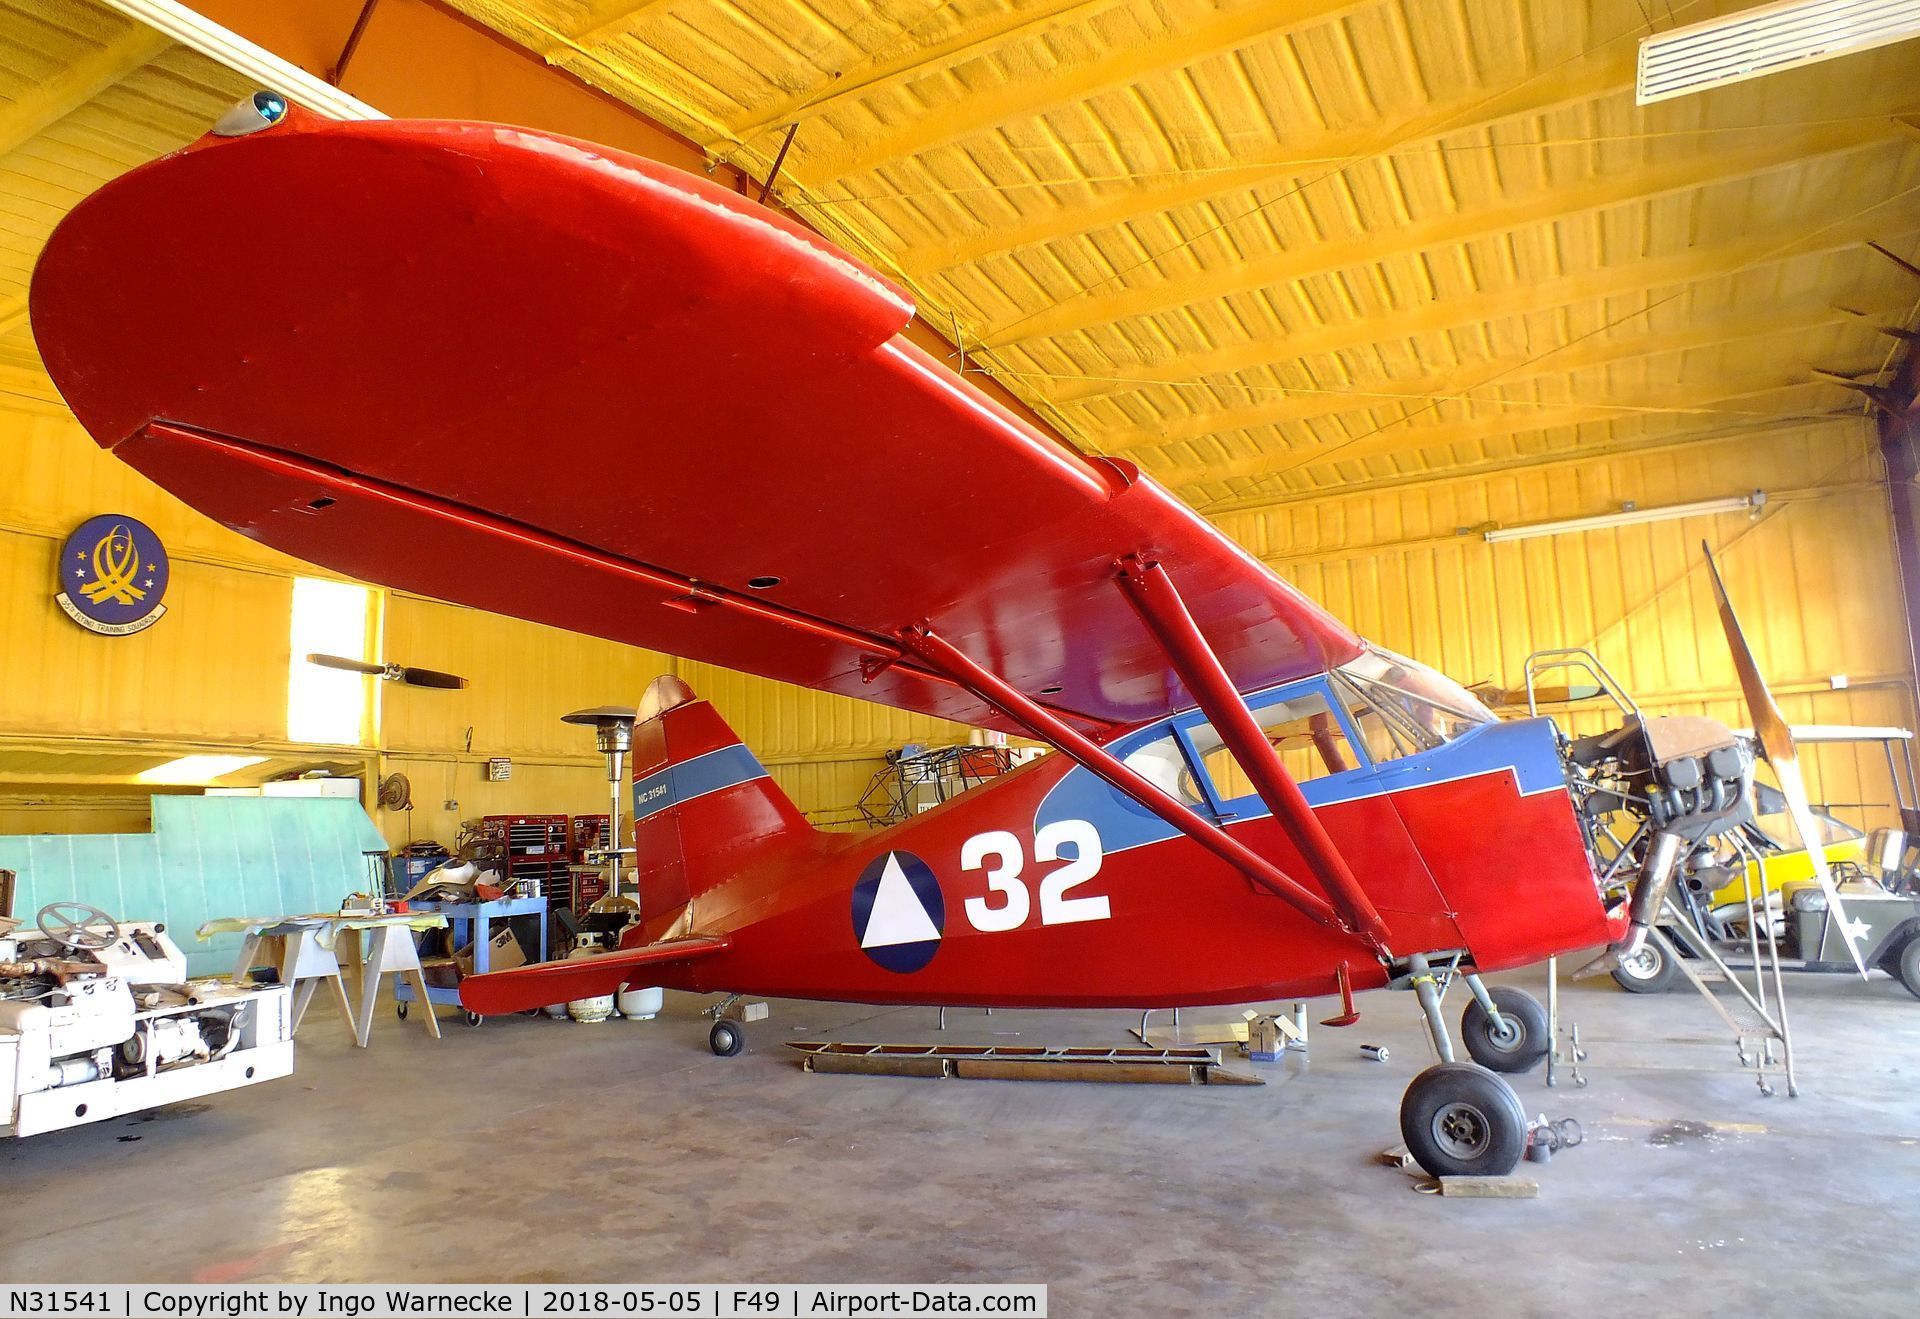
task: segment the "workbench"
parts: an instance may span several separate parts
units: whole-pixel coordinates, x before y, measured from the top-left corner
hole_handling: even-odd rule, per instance
[[[527,962],[544,962],[548,956],[548,900],[543,896],[476,902],[453,902],[411,901],[409,910],[442,915],[449,931],[449,950],[472,947],[472,974],[484,974],[491,970],[492,940],[499,925],[510,929],[513,918],[534,918],[523,922],[534,929],[535,954]],[[421,985],[428,1005],[460,1007],[458,986]],[[405,1020],[409,1005],[421,998],[412,984],[396,980],[394,991],[397,1014]],[[453,958],[426,958],[424,966],[449,965]],[[469,1026],[478,1026],[483,1018],[470,1010],[464,1014]]]

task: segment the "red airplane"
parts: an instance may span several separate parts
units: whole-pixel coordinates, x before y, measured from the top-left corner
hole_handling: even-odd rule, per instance
[[[1522,1156],[1527,1118],[1501,1071],[1532,1067],[1550,1047],[1538,1003],[1479,977],[1629,936],[1648,913],[1603,908],[1589,833],[1571,801],[1565,743],[1547,718],[1502,723],[1456,682],[1362,640],[1126,462],[1079,453],[1038,431],[901,337],[915,309],[906,292],[816,235],[704,179],[549,132],[461,122],[329,122],[260,92],[190,147],[121,176],[76,206],[50,240],[32,281],[32,326],[52,379],[95,440],[195,508],[254,539],[352,577],[1049,743],[1059,751],[884,832],[839,835],[811,827],[712,708],[673,678],[652,685],[635,730],[633,801],[642,918],[607,955],[467,979],[462,1002],[492,1015],[643,983],[689,990],[897,1004],[1136,1008],[1306,999],[1385,987],[1415,989],[1441,1058],[1407,1088],[1401,1126],[1414,1155],[1432,1173],[1503,1173]],[[1471,989],[1463,1033],[1476,1062],[1455,1061],[1437,991],[1456,975]],[[737,1052],[739,1025],[721,1021],[712,1046]]]

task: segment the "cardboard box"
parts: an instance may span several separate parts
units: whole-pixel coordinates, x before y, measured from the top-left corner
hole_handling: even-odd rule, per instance
[[[518,940],[511,928],[503,926],[489,939],[488,964],[490,971],[502,971],[525,965],[526,958]]]

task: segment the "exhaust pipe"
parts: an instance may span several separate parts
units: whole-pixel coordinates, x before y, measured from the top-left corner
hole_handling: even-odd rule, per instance
[[[1626,936],[1575,973],[1576,979],[1610,972],[1618,968],[1622,960],[1639,952],[1659,918],[1685,843],[1681,833],[1662,829],[1653,836],[1629,900],[1629,928]]]

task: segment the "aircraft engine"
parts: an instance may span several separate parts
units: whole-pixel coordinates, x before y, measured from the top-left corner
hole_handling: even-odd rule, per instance
[[[1693,716],[1630,717],[1623,725],[1606,733],[1568,742],[1566,756],[1586,790],[1583,807],[1591,822],[1623,809],[1640,821],[1637,831],[1625,846],[1640,862],[1629,897],[1630,934],[1609,954],[1615,958],[1635,953],[1657,922],[1678,864],[1704,841],[1752,821],[1755,755],[1750,743],[1716,720]]]

